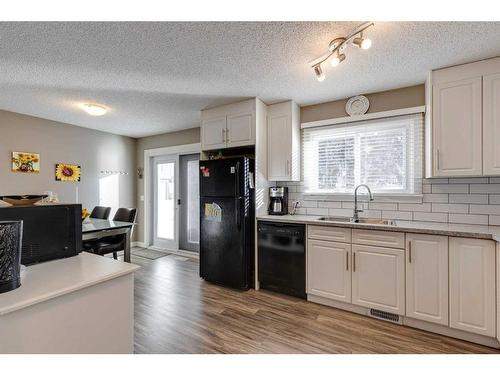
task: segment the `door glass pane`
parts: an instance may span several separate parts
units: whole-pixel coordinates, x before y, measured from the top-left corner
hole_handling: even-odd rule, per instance
[[[199,165],[199,160],[189,160],[187,164],[188,189],[187,216],[187,240],[192,243],[199,244],[199,171],[198,173]]]
[[[175,198],[175,163],[171,162],[165,163],[157,164],[157,229],[156,227],[157,237],[167,239],[174,239]]]

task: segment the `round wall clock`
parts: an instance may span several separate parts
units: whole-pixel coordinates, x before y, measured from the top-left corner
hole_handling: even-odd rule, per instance
[[[350,116],[361,115],[365,114],[368,110],[370,104],[368,98],[362,95],[352,97],[347,101],[346,106],[346,111]]]

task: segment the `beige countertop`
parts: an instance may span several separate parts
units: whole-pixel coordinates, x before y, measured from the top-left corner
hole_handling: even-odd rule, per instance
[[[286,223],[292,223],[311,224],[336,227],[344,227],[362,229],[367,229],[402,232],[419,233],[443,235],[459,237],[464,237],[495,240],[500,243],[500,226],[469,225],[465,224],[438,223],[432,222],[403,221],[395,220],[396,225],[384,225],[380,224],[343,222],[325,221],[319,220],[320,216],[304,215],[285,215],[281,216],[275,215],[259,215],[256,220],[263,221],[268,221]]]
[[[88,253],[83,252],[76,256],[28,266],[25,273],[22,277],[20,287],[12,291],[0,294],[0,316],[54,298],[88,287],[125,275],[134,272],[139,266]]]

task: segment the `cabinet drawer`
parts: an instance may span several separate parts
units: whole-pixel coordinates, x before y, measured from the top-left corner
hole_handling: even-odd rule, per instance
[[[332,227],[324,226],[308,225],[308,238],[311,239],[349,243],[351,242],[351,229],[349,228]]]
[[[383,247],[388,247],[393,248],[404,249],[405,246],[404,233],[397,232],[381,231],[375,230],[353,229],[352,232],[352,243],[355,244],[367,245]]]

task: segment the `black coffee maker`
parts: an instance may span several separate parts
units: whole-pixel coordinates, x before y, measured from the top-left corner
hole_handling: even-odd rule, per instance
[[[21,285],[20,271],[21,263],[22,224],[22,221],[0,221],[0,293],[8,292],[17,288]]]
[[[268,213],[271,215],[284,215],[288,214],[288,187],[269,187],[269,198],[270,198],[269,202]]]

